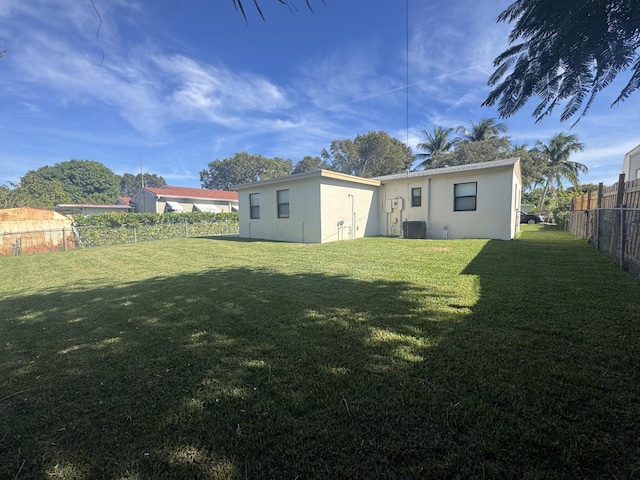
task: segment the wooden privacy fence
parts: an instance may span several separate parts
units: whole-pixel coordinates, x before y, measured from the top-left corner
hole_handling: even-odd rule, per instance
[[[619,263],[620,267],[628,271],[635,277],[640,279],[640,179],[624,183],[624,174],[621,174],[618,184],[605,188],[601,182],[597,191],[590,192],[574,199],[569,217],[568,229],[575,235],[586,239],[600,251]]]
[[[572,199],[571,211],[585,211],[600,208],[619,208],[623,205],[629,208],[640,208],[640,179],[633,180],[625,183],[625,174],[620,174],[619,181],[612,186],[605,187],[600,182],[598,190],[586,193]]]

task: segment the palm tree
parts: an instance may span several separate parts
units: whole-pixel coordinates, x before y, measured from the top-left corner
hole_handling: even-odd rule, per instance
[[[434,154],[442,153],[446,153],[456,146],[459,141],[458,137],[449,139],[449,135],[453,132],[453,128],[444,129],[440,126],[439,126],[433,130],[433,134],[425,130],[422,131],[423,135],[426,137],[427,141],[416,145],[417,148],[424,151],[426,153],[417,153],[416,158],[424,160],[416,167],[425,169],[431,166]]]
[[[535,151],[546,159],[546,167],[543,175],[545,180],[545,184],[539,209],[539,213],[541,213],[547,192],[549,187],[554,184],[561,190],[563,180],[568,180],[574,186],[579,183],[578,177],[579,173],[586,173],[589,169],[583,164],[569,160],[572,153],[583,151],[585,146],[584,144],[578,141],[577,134],[565,135],[562,131],[552,137],[546,145],[540,141],[536,142]]]
[[[472,121],[469,121],[472,130],[469,130],[464,126],[457,127],[456,131],[462,135],[463,141],[481,141],[499,137],[499,134],[507,132],[507,126],[503,123],[496,123],[496,118],[491,118],[482,120],[476,124]]]

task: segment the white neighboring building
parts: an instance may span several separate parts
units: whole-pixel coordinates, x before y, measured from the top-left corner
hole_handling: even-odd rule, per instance
[[[518,234],[521,187],[520,159],[512,158],[504,160],[414,172],[368,179],[323,170],[245,184],[232,187],[238,190],[240,210],[239,217],[240,237],[307,243],[321,243],[370,236],[407,236],[419,238],[475,238],[512,239]]]
[[[625,181],[630,181],[640,179],[640,144],[633,149],[625,155],[623,163],[622,171],[625,175]]]
[[[136,213],[190,212],[194,211],[219,212],[232,212],[238,210],[238,199],[237,192],[170,186],[166,185],[162,187],[143,187],[130,199],[130,204]]]

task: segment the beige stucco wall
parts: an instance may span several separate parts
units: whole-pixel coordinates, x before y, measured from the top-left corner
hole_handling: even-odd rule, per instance
[[[322,210],[321,215],[322,243],[377,235],[379,230],[378,225],[377,207],[379,202],[378,197],[378,191],[379,187],[343,181],[338,179],[326,178],[321,185],[321,198]],[[342,226],[338,226],[339,222],[343,222]]]
[[[510,239],[517,233],[516,218],[519,205],[519,177],[511,166],[505,167],[434,175],[429,177],[412,177],[390,180],[383,183],[379,208],[380,220],[380,235],[400,235],[402,221],[427,221],[427,238],[436,239],[443,239],[443,230],[446,225],[448,238],[477,238]],[[454,184],[464,183],[477,182],[477,202],[475,211],[454,211]],[[394,209],[390,212],[385,211],[386,199],[403,198],[403,208],[400,212]],[[411,188],[422,188],[422,205],[418,207],[411,207]]]
[[[239,231],[240,237],[306,243],[321,243],[320,210],[320,177],[288,182],[282,182],[270,185],[258,185],[239,190],[239,201],[241,206],[239,214]],[[289,189],[289,218],[277,218],[277,191]],[[250,207],[249,194],[260,193],[260,219],[250,219]]]
[[[292,181],[280,180],[276,183],[243,186],[239,191],[239,201],[242,206],[239,213],[239,232],[241,237],[305,243],[323,243],[353,238],[351,225],[355,226],[355,238],[377,235],[379,230],[376,209],[379,202],[377,186],[326,176],[312,176],[308,178],[295,177]],[[290,218],[277,218],[277,191],[289,189]],[[260,219],[250,219],[250,194],[260,194]],[[352,223],[352,212],[355,212],[355,219]],[[344,222],[342,226],[337,226],[340,221]]]

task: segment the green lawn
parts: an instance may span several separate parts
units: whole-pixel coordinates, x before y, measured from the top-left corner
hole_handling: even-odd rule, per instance
[[[640,284],[579,238],[545,227],[527,225],[518,241],[431,241],[373,238],[320,245],[309,245],[203,238],[181,239],[0,259],[0,479],[321,478],[527,478],[640,478]]]

